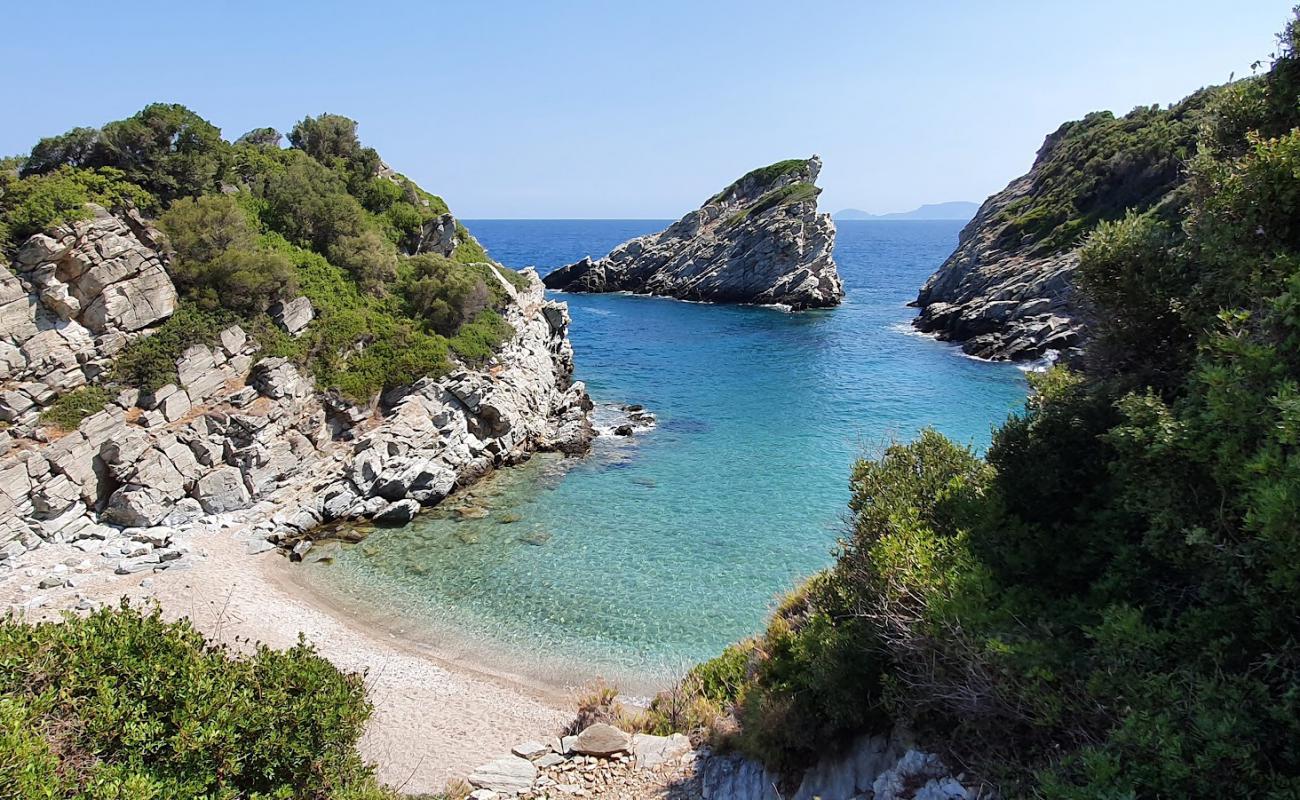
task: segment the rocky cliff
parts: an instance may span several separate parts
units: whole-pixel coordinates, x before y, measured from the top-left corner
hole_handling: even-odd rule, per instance
[[[1030,192],[1034,179],[1027,174],[984,203],[972,221],[961,232],[957,249],[921,288],[916,303],[921,311],[912,324],[921,331],[937,334],[940,340],[960,342],[965,353],[994,360],[1020,360],[1036,358],[1051,350],[1064,351],[1081,343],[1085,325],[1082,310],[1072,287],[1072,277],[1078,265],[1077,248],[1043,255],[1017,243],[1006,247],[1006,210]]]
[[[817,212],[819,157],[785,161],[750,172],[662,232],[632,239],[596,261],[589,257],[546,275],[546,287],[571,292],[629,292],[719,303],[782,304],[797,310],[838,305],[844,292],[832,255],[835,231],[830,215]]]
[[[1085,342],[1088,326],[1087,305],[1074,286],[1080,247],[1089,232],[1103,221],[1117,219],[1129,212],[1157,212],[1177,202],[1184,164],[1194,151],[1196,131],[1213,90],[1204,90],[1169,108],[1141,107],[1120,118],[1103,111],[1066,124],[1047,137],[1030,171],[987,200],[960,234],[958,248],[925,283],[914,304],[921,309],[913,325],[944,340],[960,342],[968,354],[998,360],[1034,359],[1050,351],[1069,351]]]
[[[127,340],[148,334],[176,308],[176,292],[166,272],[166,257],[142,219],[95,210],[94,217],[28,240],[10,270],[0,266],[0,481],[0,576],[27,551],[46,541],[72,542],[85,553],[100,555],[120,573],[169,568],[183,559],[187,534],[240,521],[258,532],[252,550],[274,542],[300,542],[308,531],[329,520],[361,517],[399,523],[495,466],[512,463],[539,449],[582,451],[591,437],[586,389],[573,379],[566,306],[546,300],[540,278],[528,271],[522,290],[501,278],[514,300],[503,313],[515,332],[488,364],[391,391],[375,406],[357,407],[317,390],[312,380],[283,358],[259,358],[258,345],[240,326],[230,326],[212,343],[193,343],[176,363],[178,381],[145,395],[126,389],[67,432],[45,423],[41,412],[73,388],[98,380]],[[285,321],[308,326],[311,312],[287,315]]]

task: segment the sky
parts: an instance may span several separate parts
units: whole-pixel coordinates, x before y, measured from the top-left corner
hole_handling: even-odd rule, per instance
[[[151,101],[181,102],[216,124],[230,140],[259,125],[286,131],[306,114],[340,113],[358,120],[361,138],[395,168],[446,199],[461,218],[677,218],[749,169],[785,158],[822,155],[822,209],[860,208],[875,213],[909,210],[923,203],[983,199],[1028,169],[1043,138],[1063,122],[1103,108],[1123,113],[1140,104],[1170,104],[1199,87],[1250,74],[1252,62],[1269,57],[1294,0],[1144,0],[928,2],[714,0],[631,2],[294,2],[67,2],[52,19],[49,4],[22,1],[5,9],[0,74],[0,155],[25,153],[40,137],[128,116]]]

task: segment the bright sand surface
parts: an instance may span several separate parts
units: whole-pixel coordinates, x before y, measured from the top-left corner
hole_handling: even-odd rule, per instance
[[[102,603],[115,603],[124,595],[135,601],[157,598],[167,618],[189,617],[208,638],[245,650],[257,641],[279,649],[294,645],[301,634],[342,671],[363,673],[374,712],[360,746],[364,757],[378,764],[379,779],[408,793],[440,792],[451,777],[462,777],[482,763],[509,752],[513,745],[530,740],[549,741],[572,718],[573,696],[568,690],[544,686],[512,673],[506,663],[468,664],[455,654],[405,641],[328,605],[291,580],[285,558],[274,550],[255,555],[247,555],[245,533],[230,529],[193,536],[196,557],[190,569],[118,576],[96,556],[88,557],[66,544],[47,544],[25,556],[18,570],[0,581],[0,598],[20,606],[43,596],[45,603],[26,612],[30,619],[52,618],[76,604],[76,593]],[[22,587],[66,559],[89,562],[90,570],[74,574],[76,588],[41,590]]]

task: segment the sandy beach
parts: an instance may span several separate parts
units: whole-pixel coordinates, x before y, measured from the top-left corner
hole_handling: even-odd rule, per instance
[[[425,645],[417,646],[371,627],[321,602],[289,577],[284,557],[274,550],[251,556],[246,551],[247,533],[231,528],[195,536],[192,568],[115,576],[108,565],[65,544],[48,544],[26,555],[18,569],[0,581],[0,597],[32,619],[50,619],[77,605],[79,596],[95,603],[114,603],[124,595],[137,603],[156,598],[168,618],[189,617],[209,638],[243,649],[258,641],[277,648],[294,645],[300,633],[341,670],[365,673],[369,698],[376,708],[360,746],[365,758],[377,763],[381,780],[408,793],[438,792],[450,778],[460,777],[524,740],[552,738],[571,719],[571,693],[534,684],[489,664],[472,666],[447,660]],[[35,582],[59,564],[66,566],[74,586],[42,591]]]

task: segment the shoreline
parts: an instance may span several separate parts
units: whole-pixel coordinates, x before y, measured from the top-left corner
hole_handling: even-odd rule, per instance
[[[198,556],[190,569],[120,576],[95,567],[79,574],[75,585],[46,593],[44,603],[25,612],[28,620],[56,620],[84,599],[98,605],[116,605],[124,596],[136,605],[157,601],[166,619],[186,617],[209,639],[245,653],[258,643],[277,648],[292,647],[301,635],[340,671],[364,673],[367,695],[375,709],[359,745],[363,758],[376,764],[378,779],[406,793],[439,793],[450,779],[467,775],[493,753],[507,752],[521,741],[553,739],[573,717],[571,692],[541,685],[513,673],[447,656],[427,644],[405,641],[394,634],[371,628],[295,583],[276,550],[250,555],[245,550],[249,529],[241,527],[220,529],[195,538]],[[83,555],[68,545],[51,543],[39,549],[24,567],[39,572]],[[11,577],[0,589],[15,590],[13,600],[30,600]]]

